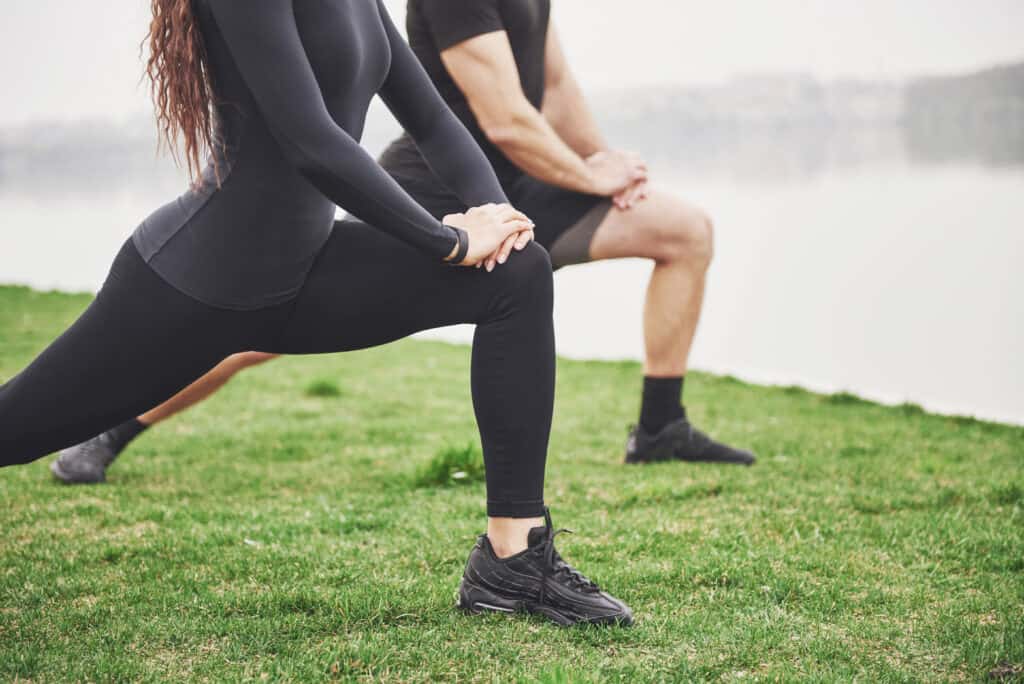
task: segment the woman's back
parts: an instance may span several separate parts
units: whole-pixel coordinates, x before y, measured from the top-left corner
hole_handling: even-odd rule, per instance
[[[247,65],[249,71],[262,70],[264,93],[269,85],[274,102],[257,102],[236,60],[239,45],[229,46],[210,0],[196,2],[216,106],[215,163],[209,163],[196,187],[150,215],[133,235],[136,246],[152,268],[177,289],[205,303],[227,308],[256,309],[286,301],[297,293],[314,257],[331,232],[336,206],[296,168],[289,137],[273,128],[264,113],[267,107],[325,108],[331,119],[356,141],[361,137],[369,102],[387,77],[391,55],[389,41],[376,0],[335,0],[294,3],[293,26],[275,27],[287,38],[298,35],[297,60],[307,61],[319,91],[319,102],[310,102],[307,93],[298,92],[291,76],[295,64],[282,65],[269,54],[260,55],[260,44],[282,37],[261,35],[259,24],[248,27],[232,42],[249,41],[257,63]]]

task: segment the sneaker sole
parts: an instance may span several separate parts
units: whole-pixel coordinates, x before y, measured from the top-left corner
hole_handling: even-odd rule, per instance
[[[503,598],[481,586],[464,580],[460,583],[458,607],[464,612],[474,615],[485,613],[528,614],[537,614],[545,617],[561,626],[566,627],[582,624],[590,624],[628,626],[632,624],[632,618],[618,617],[587,621],[575,619],[549,606],[539,605],[530,601]]]
[[[58,459],[51,463],[50,470],[55,477],[65,483],[70,484],[99,484],[105,482],[105,476],[102,476],[98,479],[82,479],[73,475],[62,469]]]
[[[751,466],[756,462],[756,458],[744,459],[691,459],[679,458],[661,459],[645,458],[641,456],[627,454],[624,460],[624,464],[637,465],[656,463],[678,462],[693,463],[705,463],[729,465],[734,465]]]

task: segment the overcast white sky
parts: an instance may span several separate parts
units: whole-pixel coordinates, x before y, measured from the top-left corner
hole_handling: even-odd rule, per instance
[[[954,72],[1024,58],[1024,0],[645,0],[553,0],[556,20],[577,73],[586,86],[598,88],[662,83],[685,84],[717,82],[737,73],[798,70],[824,78],[842,76],[898,78],[913,74]],[[69,119],[131,115],[150,108],[139,85],[138,43],[145,32],[149,3],[144,0],[8,0],[0,12],[0,82],[3,86],[0,126],[38,118]],[[404,0],[386,0],[400,25],[404,18]]]

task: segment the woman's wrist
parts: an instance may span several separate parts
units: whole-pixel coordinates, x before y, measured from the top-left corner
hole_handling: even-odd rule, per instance
[[[468,252],[469,240],[468,234],[462,229],[450,226],[446,226],[454,232],[456,241],[451,252],[447,256],[444,261],[448,263],[457,265],[464,261]]]
[[[451,262],[454,257],[456,256],[460,246],[460,241],[456,233],[456,238],[455,243],[451,251],[444,257],[443,261],[447,262]]]

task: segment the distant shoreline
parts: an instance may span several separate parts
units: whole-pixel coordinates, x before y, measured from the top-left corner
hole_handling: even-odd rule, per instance
[[[908,402],[885,401],[842,390],[830,392],[797,384],[762,382],[728,373],[720,373],[703,370],[692,370],[690,374],[721,383],[728,383],[760,390],[812,396],[825,403],[838,406],[871,406],[898,411],[909,416],[917,415],[947,418],[959,424],[975,424],[1014,428],[1022,428],[1022,437],[1024,437],[1024,419],[1018,422],[927,410],[918,403]],[[51,304],[63,299],[66,306],[73,300],[83,309],[95,295],[85,292],[73,293],[56,290],[38,290],[27,286],[0,283],[0,303],[13,306],[17,301],[19,308],[30,308],[25,300],[51,300]],[[640,369],[639,361],[632,359],[589,359],[559,354],[559,360],[574,364],[595,364],[636,366],[636,371]],[[468,346],[468,341],[431,337],[413,340],[418,344],[428,345],[433,344],[461,346]]]

